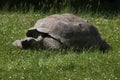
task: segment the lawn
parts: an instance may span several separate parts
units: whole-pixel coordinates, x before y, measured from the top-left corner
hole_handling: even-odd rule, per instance
[[[120,29],[120,15],[113,15],[109,16],[97,13],[86,13],[88,12],[80,13],[75,14],[79,16],[82,18],[86,19],[97,27],[102,36],[106,39],[106,41],[110,43],[113,48],[112,50],[107,53],[103,54],[97,50],[92,51],[90,50],[84,50],[80,52],[75,52],[71,50],[51,51],[53,50],[23,50],[12,46],[12,42],[17,39],[25,38],[25,34],[28,28],[33,27],[35,23],[37,20],[53,13],[46,13],[46,14],[38,12],[37,13],[31,12],[26,13],[12,12],[0,12],[0,63],[0,80],[120,80]]]

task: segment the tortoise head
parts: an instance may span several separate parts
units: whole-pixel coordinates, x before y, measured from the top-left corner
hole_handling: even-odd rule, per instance
[[[42,43],[41,45],[42,41],[42,39],[43,38],[39,37],[37,39],[30,37],[28,37],[22,40],[17,40],[13,42],[13,46],[18,47],[24,49],[33,49],[39,47],[39,44],[41,47]]]

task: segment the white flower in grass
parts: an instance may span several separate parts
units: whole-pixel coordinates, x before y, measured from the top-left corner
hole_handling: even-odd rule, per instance
[[[9,76],[10,79],[13,77]]]
[[[21,75],[21,79],[24,79],[23,75],[22,77]]]

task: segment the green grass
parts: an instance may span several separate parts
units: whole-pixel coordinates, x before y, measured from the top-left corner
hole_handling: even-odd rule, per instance
[[[46,15],[53,14],[51,13],[46,14],[42,13],[32,13],[34,12],[26,13],[16,13],[1,12],[0,15],[0,66],[0,80],[119,80],[120,78],[120,31],[119,33],[120,27],[120,15],[115,16],[113,15],[108,17],[104,15],[100,14],[84,13],[75,14],[81,17],[86,19],[95,25],[96,25],[99,31],[106,40],[108,42],[112,45],[113,49],[107,53],[103,54],[101,54],[98,50],[92,51],[91,50],[79,52],[73,52],[72,50],[62,51],[42,50],[37,51],[35,50],[24,50],[17,48],[16,48],[11,45],[14,40],[24,38],[25,36],[25,32],[26,32],[28,28],[32,27],[36,21],[37,20],[46,16]],[[66,11],[62,11],[61,13],[64,12],[68,12]]]

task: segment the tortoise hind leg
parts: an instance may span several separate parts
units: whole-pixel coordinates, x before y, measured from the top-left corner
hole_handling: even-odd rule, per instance
[[[104,52],[103,53],[113,48],[105,41],[103,41],[100,45],[100,51]]]
[[[100,52],[101,50],[103,53],[110,50],[111,49],[113,48],[108,44],[110,43],[108,43],[100,36],[99,35],[98,40],[100,48]]]
[[[59,42],[56,40],[52,38],[46,37],[45,39],[44,37],[43,44],[45,47],[46,48],[57,50],[60,49],[60,42]]]

